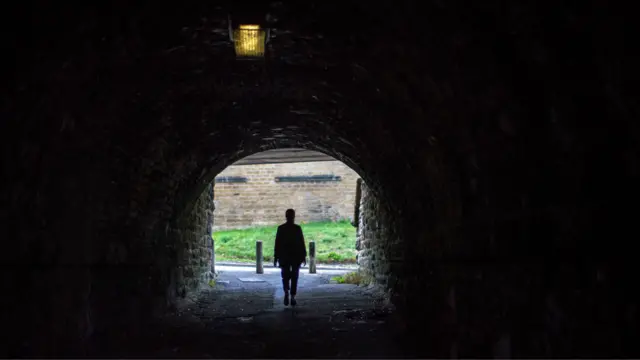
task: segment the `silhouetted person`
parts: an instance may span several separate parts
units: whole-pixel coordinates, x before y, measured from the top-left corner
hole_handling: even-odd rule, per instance
[[[301,227],[294,223],[295,213],[294,209],[288,209],[285,214],[287,222],[278,227],[275,241],[274,254],[274,267],[279,263],[281,269],[281,273],[285,295],[284,302],[285,306],[289,304],[289,295],[291,295],[291,305],[295,307],[296,303],[297,284],[299,275],[299,271],[301,264],[306,264],[306,248],[303,233]]]

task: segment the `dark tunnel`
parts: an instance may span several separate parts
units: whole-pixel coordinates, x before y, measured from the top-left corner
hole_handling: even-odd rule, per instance
[[[148,325],[208,280],[212,195],[208,187],[219,172],[241,158],[268,149],[301,148],[324,152],[354,169],[366,184],[366,213],[375,220],[374,258],[365,269],[394,306],[401,346],[406,357],[470,358],[513,357],[638,357],[638,295],[633,238],[638,239],[638,94],[631,91],[630,23],[625,9],[613,2],[487,2],[397,1],[380,3],[347,0],[335,2],[186,2],[87,2],[72,5],[47,1],[25,1],[4,12],[3,34],[9,66],[3,67],[2,126],[2,287],[3,357],[95,357],[94,343],[144,337]],[[238,59],[228,29],[244,21],[259,21],[269,32],[264,55],[254,60]]]

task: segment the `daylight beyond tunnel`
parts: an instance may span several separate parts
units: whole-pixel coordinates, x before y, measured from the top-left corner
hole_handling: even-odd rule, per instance
[[[355,197],[359,175],[343,163],[321,153],[309,151],[284,152],[277,150],[272,150],[255,154],[240,160],[222,171],[215,179],[214,202],[216,203],[214,229],[228,229],[264,225],[275,225],[283,221],[284,210],[291,208],[296,209],[296,219],[301,222],[354,221]],[[280,154],[290,154],[287,157]]]
[[[360,265],[393,306],[407,355],[423,357],[640,357],[634,240],[639,237],[637,214],[639,169],[638,99],[628,75],[635,66],[626,43],[629,11],[616,4],[597,1],[566,4],[513,1],[469,5],[441,1],[379,3],[349,0],[334,2],[200,2],[178,7],[169,4],[81,3],[68,10],[50,2],[22,2],[6,13],[4,44],[14,51],[14,67],[4,67],[1,130],[3,157],[2,222],[2,317],[9,330],[2,349],[12,357],[63,357],[90,354],[91,346],[144,336],[157,320],[211,279],[214,179],[230,165],[265,151],[315,150],[348,166],[362,179],[359,207],[360,254],[368,254]],[[239,60],[232,32],[256,19],[270,35],[259,60]]]
[[[308,249],[310,241],[314,241],[316,252],[314,259],[317,264],[337,263],[342,264],[355,264],[357,256],[356,244],[358,199],[357,195],[359,175],[344,164],[322,153],[301,149],[284,149],[267,151],[248,156],[228,167],[214,178],[214,196],[213,231],[216,262],[233,261],[256,261],[256,241],[262,241],[264,248],[264,260],[267,264],[273,261],[273,250],[276,228],[285,222],[285,209],[295,209],[295,222],[301,225]]]

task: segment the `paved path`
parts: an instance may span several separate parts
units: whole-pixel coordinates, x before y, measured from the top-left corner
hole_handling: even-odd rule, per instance
[[[316,263],[316,269],[321,270],[343,270],[354,271],[358,269],[358,266],[355,264],[326,264]],[[226,261],[216,261],[216,268],[222,266],[226,268],[230,266],[253,267],[255,268],[255,262],[248,262]],[[274,266],[268,262],[264,264],[264,268],[271,268]],[[308,270],[308,264],[304,266],[301,268]]]
[[[255,268],[231,266],[221,266],[217,268],[219,275],[215,287],[206,287],[179,307],[175,313],[168,314],[159,325],[143,339],[138,339],[107,356],[124,357],[201,358],[344,358],[348,357],[373,358],[404,357],[399,351],[391,333],[392,314],[388,308],[384,307],[378,295],[370,289],[353,285],[331,283],[331,277],[347,272],[343,270],[319,270],[317,274],[300,273],[298,305],[294,308],[284,306],[279,269],[265,269],[265,274],[255,274]]]

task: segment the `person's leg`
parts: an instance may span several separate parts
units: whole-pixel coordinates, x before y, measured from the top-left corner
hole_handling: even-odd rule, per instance
[[[290,286],[291,272],[291,268],[290,264],[286,263],[282,264],[280,264],[281,268],[281,274],[283,286],[284,294],[284,306],[289,305],[289,296]]]
[[[297,289],[298,281],[299,276],[300,264],[292,264],[291,275],[291,285],[290,289],[291,297],[291,304],[294,305],[297,303],[295,297],[297,293]]]

